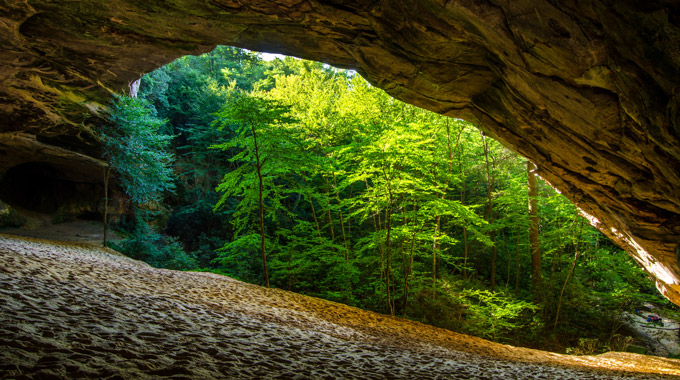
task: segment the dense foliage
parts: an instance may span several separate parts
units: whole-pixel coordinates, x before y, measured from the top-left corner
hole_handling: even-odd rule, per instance
[[[354,73],[292,58],[265,62],[254,53],[221,46],[213,52],[199,57],[184,57],[144,77],[140,89],[142,104],[166,122],[163,133],[174,138],[176,189],[157,209],[171,209],[170,215],[156,220],[161,230],[136,230],[126,251],[165,267],[210,270],[251,282],[278,287],[397,316],[401,316],[499,341],[561,350],[588,339],[602,349],[620,340],[620,312],[650,300],[660,303],[649,280],[628,256],[586,223],[576,208],[541,180],[536,187],[537,239],[530,239],[529,186],[532,175],[525,160],[484,135],[467,122],[435,114],[395,100]],[[532,241],[541,260],[532,259]],[[165,243],[153,244],[163,231]],[[116,108],[114,118],[124,112]]]
[[[133,202],[137,205],[142,205],[161,200],[164,193],[174,189],[172,170],[172,155],[168,151],[172,137],[161,133],[165,121],[157,117],[153,111],[145,101],[117,95],[111,105],[111,124],[106,124],[101,131],[105,154],[110,164],[117,173],[122,186]]]

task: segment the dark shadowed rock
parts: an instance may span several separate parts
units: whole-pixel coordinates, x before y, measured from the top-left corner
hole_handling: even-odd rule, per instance
[[[1,201],[0,202],[0,228],[17,227],[21,227],[25,222],[25,218],[22,216],[15,210],[12,207]]]
[[[680,268],[674,249],[680,242],[680,3],[670,0],[604,0],[551,2],[543,0],[455,1],[230,1],[225,0],[160,2],[95,0],[84,2],[0,2],[0,144],[7,146],[12,131],[35,136],[46,144],[97,158],[100,147],[90,127],[99,121],[110,93],[125,90],[141,75],[186,54],[198,54],[224,44],[293,55],[357,69],[365,77],[397,98],[434,111],[476,122],[487,133],[538,164],[540,174],[591,216],[591,222],[625,249],[656,278],[659,289],[676,303],[680,303]],[[6,151],[0,152],[0,173],[34,158],[17,159]]]

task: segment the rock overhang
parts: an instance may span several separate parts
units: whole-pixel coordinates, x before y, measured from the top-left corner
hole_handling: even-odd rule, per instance
[[[219,43],[292,55],[354,69],[397,98],[440,113],[476,122],[485,132],[538,164],[542,176],[578,205],[603,232],[624,248],[656,279],[658,288],[675,303],[680,303],[680,265],[676,251],[680,241],[680,91],[680,5],[673,1],[564,1],[558,6],[550,1],[382,1],[208,1],[182,0],[170,4],[128,0],[112,2],[95,0],[86,2],[31,1],[0,5],[0,144],[12,145],[10,137],[20,135],[51,147],[38,153],[12,148],[0,151],[0,173],[8,170],[7,163],[23,155],[44,154],[72,152],[74,159],[90,171],[100,170],[99,143],[92,130],[112,92],[125,90],[142,75],[183,55],[204,53]]]

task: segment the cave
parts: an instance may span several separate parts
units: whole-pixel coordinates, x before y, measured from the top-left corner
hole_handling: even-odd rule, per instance
[[[394,97],[438,113],[475,122],[486,133],[537,164],[540,175],[579,206],[593,224],[625,250],[654,278],[661,293],[680,305],[680,265],[676,253],[680,238],[680,75],[680,5],[677,1],[657,0],[643,2],[606,0],[553,2],[544,0],[502,1],[425,1],[393,0],[378,2],[220,0],[149,3],[140,1],[65,3],[38,0],[0,5],[0,42],[3,48],[0,63],[0,171],[9,169],[16,136],[41,136],[53,152],[68,152],[90,172],[99,172],[101,144],[92,128],[105,117],[106,105],[113,92],[129,92],[141,75],[186,54],[200,54],[222,44],[316,60],[355,70]],[[22,153],[28,161],[54,162],[39,150]]]
[[[25,210],[31,213],[46,214],[59,218],[80,217],[91,218],[99,216],[98,205],[103,193],[101,184],[97,183],[79,182],[70,178],[63,170],[43,162],[28,162],[9,168],[0,182],[0,200],[20,210]]]
[[[70,203],[67,198],[72,197],[77,193],[75,183],[65,180],[64,176],[60,171],[45,163],[31,162],[10,168],[0,183],[0,198],[7,203],[32,211],[49,214],[56,212],[62,203]]]

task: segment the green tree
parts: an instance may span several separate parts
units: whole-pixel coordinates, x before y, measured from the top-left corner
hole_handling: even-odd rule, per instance
[[[103,126],[100,132],[103,140],[104,154],[126,193],[130,198],[136,219],[132,237],[119,245],[121,250],[133,257],[142,259],[155,265],[175,269],[190,269],[195,265],[192,257],[185,254],[177,242],[157,234],[147,223],[165,194],[174,190],[173,155],[168,151],[172,137],[160,132],[166,122],[156,117],[151,106],[145,100],[119,95],[115,95],[110,108],[110,123]],[[105,183],[105,193],[108,193],[108,183]]]
[[[105,124],[101,131],[104,149],[104,155],[108,160],[112,168],[116,172],[126,193],[137,206],[160,201],[165,192],[174,190],[172,161],[174,156],[168,151],[172,136],[160,133],[161,128],[165,125],[165,121],[156,117],[151,109],[144,100],[120,95],[115,95],[111,105],[110,124]]]
[[[252,245],[254,235],[247,233],[251,221],[252,213],[256,208],[258,216],[257,220],[264,281],[266,288],[270,287],[266,253],[265,200],[269,201],[267,213],[272,219],[276,220],[276,213],[281,206],[281,194],[275,180],[288,172],[289,168],[285,163],[287,157],[296,158],[293,152],[295,147],[291,142],[291,128],[287,127],[295,121],[288,116],[289,109],[272,100],[267,99],[255,93],[246,93],[242,91],[234,91],[226,106],[217,114],[218,118],[217,124],[222,128],[233,126],[237,135],[228,142],[214,146],[222,150],[237,148],[241,150],[229,161],[241,163],[237,168],[227,173],[216,189],[223,194],[214,208],[220,209],[230,197],[236,196],[241,198],[233,217],[233,222],[237,234],[247,232],[225,246],[225,250],[240,249]]]
[[[166,233],[180,237],[184,246],[199,254],[204,265],[247,281],[262,282],[300,292],[508,342],[531,344],[576,344],[580,337],[608,342],[620,325],[612,317],[649,295],[635,293],[650,286],[626,255],[581,221],[577,208],[536,177],[535,193],[529,198],[526,160],[480,134],[471,124],[437,115],[395,100],[356,74],[295,58],[263,62],[254,53],[222,46],[204,57],[185,57],[145,78],[140,91],[169,122],[162,130],[175,135],[176,171],[180,176],[176,197],[165,198],[166,206],[175,209]],[[542,256],[542,265],[532,266],[531,240]],[[154,250],[143,258],[150,262],[167,260]],[[542,277],[540,301],[532,296],[538,293],[531,281]],[[530,224],[541,234],[538,241],[529,237]],[[530,198],[537,214],[531,218],[526,208]],[[591,326],[584,333],[571,326]],[[150,249],[141,243],[138,250],[144,253]],[[220,203],[215,213],[207,212]]]

